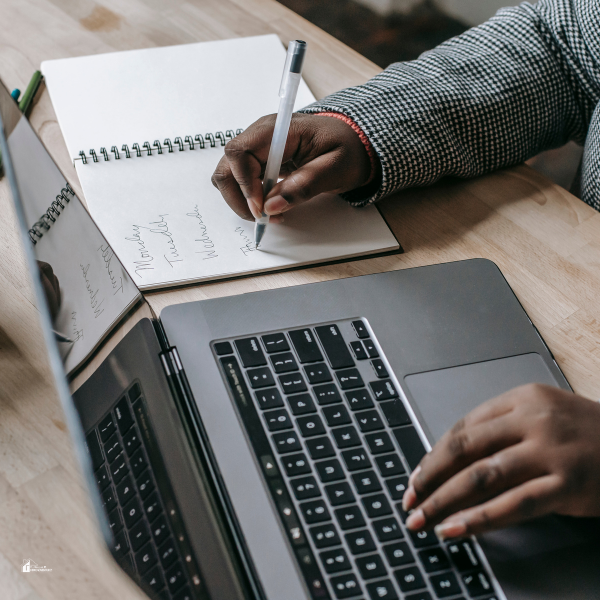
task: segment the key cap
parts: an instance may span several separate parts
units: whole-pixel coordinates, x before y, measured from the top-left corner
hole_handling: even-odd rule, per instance
[[[334,369],[339,369],[354,366],[354,361],[342,336],[337,325],[333,324],[329,325],[316,327],[315,331],[326,353],[330,366]]]
[[[391,380],[381,380],[379,381],[370,382],[369,384],[374,395],[377,401],[388,400],[399,396]]]
[[[387,479],[385,483],[388,489],[393,500],[401,500],[408,486],[408,477],[404,476],[395,478]]]
[[[305,520],[308,524],[312,524],[330,520],[331,516],[325,503],[323,500],[314,500],[316,501],[311,501],[300,504],[300,508]]]
[[[333,405],[324,407],[322,411],[327,423],[331,427],[342,425],[346,425],[351,423],[351,419],[349,414],[347,410],[344,405]]]
[[[415,469],[426,453],[425,448],[421,440],[419,435],[414,427],[410,426],[392,430],[406,459],[411,470]]]
[[[342,530],[347,530],[365,526],[365,521],[360,509],[357,505],[352,505],[334,510],[338,522]]]
[[[493,586],[487,574],[481,570],[477,572],[468,574],[463,574],[462,577],[463,582],[468,592],[470,597],[477,597],[485,594],[489,594],[493,592]]]
[[[443,598],[461,593],[461,589],[455,575],[451,572],[447,572],[439,575],[430,576],[430,581],[435,593],[438,598]]]
[[[369,517],[375,518],[393,513],[391,507],[385,495],[383,494],[375,494],[375,495],[362,498],[362,502]]]
[[[129,531],[129,537],[131,541],[132,547],[134,552],[138,550],[148,541],[150,537],[150,533],[147,525],[145,520],[139,520]]]
[[[376,548],[375,544],[370,532],[366,529],[348,533],[344,536],[352,554],[356,555],[374,551]]]
[[[112,463],[117,456],[122,452],[122,447],[120,442],[116,433],[104,443],[104,449],[105,455],[109,463]]]
[[[421,548],[429,546],[436,545],[439,543],[438,539],[432,531],[418,531],[420,532],[409,531],[409,534],[416,548]]]
[[[141,389],[140,385],[137,382],[133,384],[128,393],[131,402],[134,402],[137,398],[141,396]]]
[[[165,540],[169,537],[169,529],[164,514],[156,518],[153,522],[151,528],[151,533],[155,543],[159,548]]]
[[[350,344],[351,349],[356,359],[360,361],[365,360],[369,357],[368,356],[365,348],[361,341],[351,341]]]
[[[141,442],[138,430],[137,432],[137,427],[131,427],[128,431],[123,438],[124,447],[127,455],[131,456],[136,449],[140,446]]]
[[[147,498],[154,490],[154,484],[149,470],[147,470],[136,476],[136,482],[140,495],[143,499]]]
[[[306,456],[304,453],[295,454],[286,456],[283,460],[283,465],[287,475],[293,477],[298,475],[310,473],[311,469],[310,465]]]
[[[324,405],[336,403],[343,401],[337,388],[334,384],[324,384],[322,385],[316,386],[313,388],[317,401],[320,405]]]
[[[142,510],[141,506],[140,501],[137,496],[131,498],[128,504],[124,506],[122,510],[123,518],[128,529],[131,529],[136,522],[141,518],[142,514]]]
[[[110,466],[110,469],[113,481],[118,484],[127,473],[127,466],[122,452],[113,462]]]
[[[278,453],[283,454],[290,452],[301,450],[302,447],[297,435],[294,431],[284,432],[275,434],[272,436],[273,442]]]
[[[274,386],[275,382],[272,373],[268,367],[260,367],[262,368],[251,369],[247,371],[247,375],[250,382],[251,388],[256,389]]]
[[[96,471],[95,476],[99,488],[102,492],[110,482],[108,471],[105,464],[103,465]]]
[[[289,415],[286,409],[277,409],[263,413],[269,431],[277,431],[285,429],[289,429],[293,427],[293,425]]]
[[[121,505],[121,506],[125,506],[131,498],[135,496],[135,488],[131,476],[127,474],[122,480],[117,487],[117,496]]]
[[[378,352],[373,341],[370,339],[364,339],[363,342],[369,358],[378,358],[379,356]]]
[[[111,412],[98,424],[98,429],[102,442],[106,442],[116,431],[115,425]]]
[[[183,569],[180,562],[176,562],[166,574],[167,584],[170,592],[173,594],[186,582],[186,577]]]
[[[403,403],[398,397],[397,399],[390,401],[382,402],[380,406],[390,427],[393,427],[411,424],[411,420]]]
[[[142,448],[138,448],[138,449],[133,455],[130,459],[130,463],[131,469],[135,478],[137,479],[138,475],[142,473],[147,467],[148,463]],[[113,478],[115,475],[113,471]]]
[[[381,543],[403,538],[403,534],[399,524],[394,517],[390,517],[371,522],[376,535]]]
[[[272,354],[271,353],[287,351],[290,349],[286,338],[284,333],[277,333],[264,335],[261,338],[266,349],[267,353]]]
[[[351,476],[358,493],[362,495],[372,493],[381,490],[381,485],[376,474],[373,470],[360,473],[355,473]]]
[[[421,563],[427,573],[431,573],[448,569],[450,569],[450,563],[445,553],[441,547],[435,547],[428,549],[419,551],[418,555]]]
[[[320,553],[320,557],[323,563],[325,571],[329,574],[351,569],[352,567],[349,561],[346,552],[342,547],[337,549],[331,550]]]
[[[470,540],[460,540],[448,544],[447,548],[453,563],[459,571],[465,571],[478,568],[481,566],[479,559]]]
[[[366,469],[371,467],[371,463],[365,450],[361,447],[356,449],[346,450],[341,453],[348,470],[351,471]]]
[[[345,426],[333,429],[331,432],[336,442],[337,446],[341,449],[356,446],[361,444],[361,440],[355,428],[351,426]]]
[[[356,559],[356,564],[361,574],[364,579],[370,579],[387,576],[387,570],[381,557],[377,554],[361,557]]]
[[[391,581],[387,579],[371,583],[366,586],[370,596],[371,600],[397,600],[398,597],[394,589]]]
[[[157,592],[163,588],[165,584],[164,577],[162,571],[158,565],[149,570],[143,578],[143,580],[149,588],[155,592]]]
[[[395,475],[399,475],[405,473],[405,470],[400,458],[397,454],[388,454],[375,457],[375,460],[382,477],[386,478]]]
[[[333,456],[335,455],[335,451],[331,442],[327,437],[320,437],[306,440],[306,445],[310,455],[313,460],[316,460]]]
[[[350,391],[345,392],[345,396],[348,403],[350,407],[353,411],[361,410],[374,407],[374,405],[370,395],[366,388]]]
[[[121,517],[120,512],[118,507],[116,507],[108,514],[108,518],[109,526],[114,535],[123,528],[123,522]]]
[[[422,591],[414,594],[411,594],[407,596],[405,596],[405,600],[432,600],[432,598],[428,591]],[[455,600],[465,600],[462,598],[458,598]]]
[[[220,356],[231,354],[233,353],[233,349],[230,342],[219,342],[214,344],[214,349],[217,355]]]
[[[341,544],[341,540],[333,523],[327,523],[329,524],[312,527],[309,530],[316,547],[320,549]]]
[[[362,593],[360,586],[354,574],[346,574],[341,576],[331,577],[330,581],[336,595],[336,598],[340,600],[357,596]]]
[[[315,463],[315,466],[319,475],[320,479],[323,483],[327,483],[345,478],[345,474],[338,460],[336,458]]]
[[[365,438],[372,454],[379,454],[384,453],[391,452],[395,450],[394,446],[388,433],[384,432],[379,432],[366,435]]]
[[[115,541],[113,547],[114,552],[120,557],[125,555],[129,551],[129,546],[125,534],[123,530],[122,530],[115,535]]]
[[[126,396],[123,396],[119,401],[115,407],[115,418],[121,435],[124,435],[134,423],[134,419]]]
[[[355,367],[351,369],[346,369],[338,371],[335,374],[341,388],[344,390],[363,387],[365,385],[363,380],[359,372]]]
[[[270,389],[265,389],[255,392],[255,396],[261,409],[264,410],[280,407],[283,407],[284,405],[280,392],[277,388],[268,388]]]
[[[306,391],[307,389],[306,385],[302,376],[300,373],[292,373],[288,374],[285,374],[278,377],[279,382],[285,394],[292,394],[300,392]]]
[[[112,486],[108,486],[102,493],[102,501],[106,511],[108,514],[112,510],[117,506],[117,502],[114,490]]]
[[[387,560],[391,567],[395,567],[409,564],[414,562],[414,558],[410,549],[406,542],[395,542],[397,543],[390,544],[383,547]]]
[[[159,559],[162,565],[165,570],[169,568],[173,564],[177,558],[177,550],[174,539],[170,537],[159,547]]]
[[[395,506],[396,510],[400,516],[401,519],[404,524],[409,516],[408,512],[404,511],[402,507],[402,503],[400,502],[399,502],[395,504]]]
[[[296,360],[291,352],[286,352],[286,353],[274,355],[269,357],[272,365],[276,373],[283,373],[290,372],[298,370],[298,366]]]
[[[292,489],[297,500],[302,500],[320,496],[321,494],[315,478],[311,476],[297,478],[291,481]]]
[[[384,424],[380,417],[378,412],[374,409],[370,410],[364,411],[355,414],[355,415],[359,428],[362,432],[368,432],[384,428]]]
[[[325,429],[321,419],[318,414],[309,416],[300,417],[296,419],[297,424],[300,429],[301,433],[304,437],[310,437],[318,435],[325,433]]]
[[[330,502],[334,506],[338,506],[355,502],[355,497],[348,483],[346,482],[342,482],[340,483],[336,483],[325,486],[325,490]]]
[[[371,364],[378,378],[383,379],[388,378],[389,376],[388,372],[382,360],[380,359],[371,360]]]
[[[364,339],[369,337],[369,334],[365,325],[362,320],[356,320],[352,322],[352,326],[355,331],[358,338]]]
[[[162,507],[160,501],[156,492],[153,492],[143,503],[144,509],[147,517],[151,524],[162,512]]]
[[[426,587],[425,581],[418,567],[416,566],[404,567],[406,568],[399,569],[394,572],[395,577],[402,592],[407,592],[416,590]]]
[[[318,362],[323,360],[323,356],[316,340],[311,330],[309,329],[302,329],[300,330],[290,331],[289,336],[301,362],[302,363]]]
[[[87,434],[86,439],[86,444],[91,458],[92,464],[94,471],[98,470],[98,469],[104,462],[104,458],[96,430],[93,430]]]
[[[318,412],[310,394],[311,393],[305,393],[289,396],[286,398],[290,406],[292,413],[296,416],[305,414],[309,413],[313,413]]]
[[[150,542],[141,549],[135,554],[135,562],[137,569],[138,573],[142,576],[157,562],[157,556],[154,548]]]
[[[242,361],[242,363],[245,368],[262,366],[267,364],[264,354],[256,337],[235,340],[234,343]]]
[[[311,385],[332,381],[332,377],[328,367],[325,363],[319,363],[317,364],[304,366],[303,368],[305,373],[308,380]]]

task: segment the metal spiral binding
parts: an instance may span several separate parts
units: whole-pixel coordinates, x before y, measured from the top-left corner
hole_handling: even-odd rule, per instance
[[[60,193],[36,223],[32,227],[28,232],[31,242],[35,245],[39,239],[43,237],[44,233],[48,231],[52,225],[61,214],[65,207],[76,194],[67,182],[65,186]]]
[[[132,144],[131,150],[126,143],[120,147],[125,159],[131,158],[134,152],[136,157],[142,157],[144,150],[147,156],[151,156],[154,149],[158,155],[165,153],[174,153],[175,149],[181,152],[188,150],[204,149],[208,146],[212,148],[219,146],[224,146],[235,137],[243,132],[243,128],[235,130],[218,131],[214,133],[198,134],[194,136],[188,135],[183,138],[178,136],[172,141],[167,137],[162,143],[157,139],[151,144],[146,140],[141,146],[137,142]],[[119,153],[118,146],[112,145],[110,152],[114,155],[111,157],[105,146],[98,150],[90,149],[88,153],[81,149],[77,157],[73,159],[73,163],[80,161],[84,164],[101,162],[99,155],[103,158],[104,162],[112,160],[120,160],[124,157]]]

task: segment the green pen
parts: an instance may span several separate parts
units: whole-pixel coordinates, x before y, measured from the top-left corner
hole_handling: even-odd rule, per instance
[[[19,103],[19,108],[23,114],[26,114],[30,106],[42,80],[42,73],[38,70],[34,72],[34,73]]]

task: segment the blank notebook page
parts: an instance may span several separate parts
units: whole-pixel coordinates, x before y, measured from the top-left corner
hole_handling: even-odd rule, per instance
[[[238,218],[229,208],[209,180],[224,151],[218,134],[244,129],[261,116],[278,111],[278,93],[286,52],[276,35],[263,36],[48,61],[41,65],[58,119],[83,188],[88,208],[139,288],[150,289],[397,250],[399,245],[375,207],[355,209],[336,196],[321,196],[286,214],[284,224],[270,224],[259,251],[253,244],[253,224]],[[315,100],[303,81],[299,90],[296,109]],[[87,164],[77,157],[84,151]]]

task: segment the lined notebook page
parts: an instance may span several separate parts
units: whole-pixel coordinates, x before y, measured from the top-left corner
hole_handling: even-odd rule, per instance
[[[73,343],[58,342],[67,373],[71,372],[88,357],[112,328],[139,299],[140,293],[83,206],[74,194],[67,194],[71,201],[60,200],[65,208],[56,207],[60,214],[51,213],[55,220],[47,231],[41,226],[42,237],[37,239],[34,249],[36,259],[50,264],[59,282],[61,295],[60,309],[53,323],[54,329],[71,339]],[[30,226],[34,225],[68,184],[31,128],[27,119],[22,117],[10,136],[8,142],[18,179],[26,219]]]
[[[84,150],[89,162],[74,161],[90,211],[139,288],[148,289],[308,264],[398,249],[398,243],[375,208],[354,209],[337,197],[320,197],[286,215],[285,224],[270,225],[259,252],[253,245],[253,225],[235,216],[209,180],[224,150],[219,140],[212,148],[206,135],[246,128],[262,115],[276,112],[285,51],[276,35],[125,52],[45,62],[41,67],[70,153],[74,159]],[[205,148],[173,145],[173,152],[154,149],[154,142],[199,135],[205,139]],[[315,100],[303,81],[295,104],[297,109]],[[142,148],[147,141],[153,154],[138,157],[132,147],[136,143]],[[96,152],[98,163],[90,159],[90,148]],[[131,156],[127,159],[122,146],[126,144]],[[108,161],[99,151],[106,147]],[[111,147],[120,152],[118,161]]]

